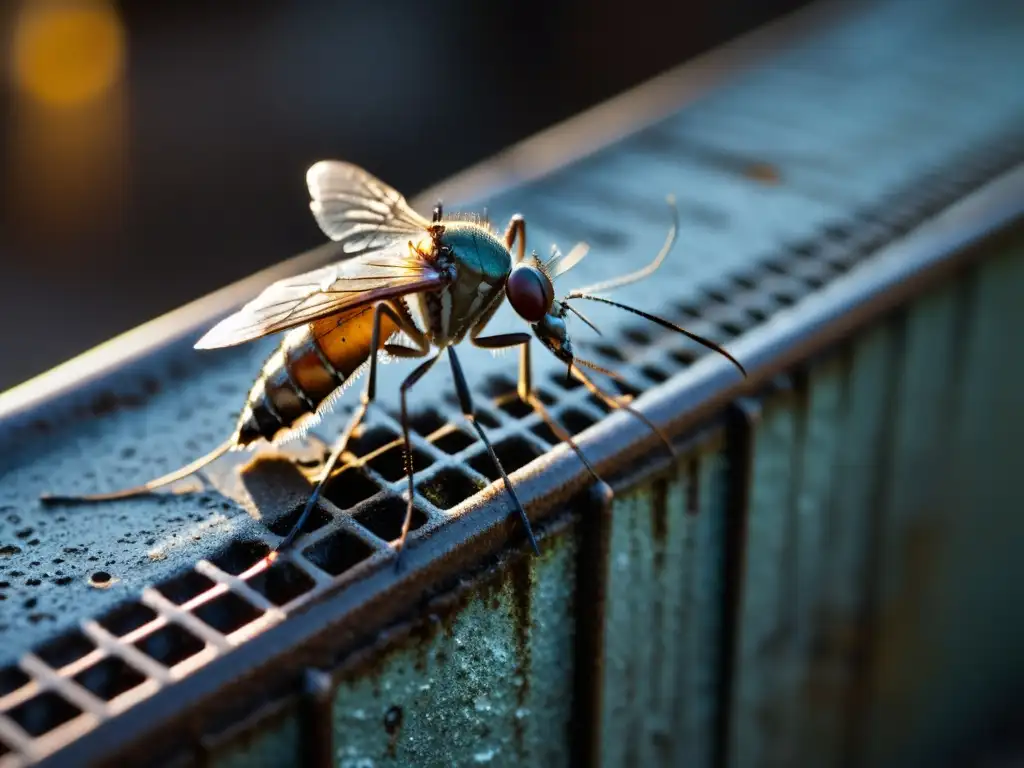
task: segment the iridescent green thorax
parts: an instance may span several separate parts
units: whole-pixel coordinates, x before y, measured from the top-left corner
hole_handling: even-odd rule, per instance
[[[428,336],[438,347],[458,343],[481,317],[499,299],[512,265],[512,258],[504,242],[491,232],[486,225],[468,221],[444,221],[445,230],[436,243],[440,247],[450,249],[457,275],[455,281],[441,291],[424,293],[419,296],[420,309]]]

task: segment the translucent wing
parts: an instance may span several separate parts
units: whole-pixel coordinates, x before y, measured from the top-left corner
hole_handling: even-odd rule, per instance
[[[198,349],[210,349],[236,345],[291,328],[346,310],[383,300],[442,287],[449,282],[449,278],[405,243],[385,250],[372,252],[272,284],[255,299],[216,325],[194,345]]]
[[[405,241],[414,235],[422,236],[431,224],[411,208],[401,194],[357,166],[338,161],[321,161],[308,168],[307,183],[312,200],[310,204],[314,216],[323,232],[333,240],[341,243],[344,254],[351,256],[386,247],[396,241]]]

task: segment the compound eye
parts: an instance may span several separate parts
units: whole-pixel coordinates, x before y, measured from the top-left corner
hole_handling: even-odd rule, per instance
[[[543,319],[553,304],[553,286],[547,276],[533,265],[521,264],[514,267],[506,283],[506,294],[514,310],[524,319],[531,323],[536,323]]]

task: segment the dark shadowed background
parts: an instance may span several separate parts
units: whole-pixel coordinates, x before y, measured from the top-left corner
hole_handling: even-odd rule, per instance
[[[343,158],[364,166],[409,195],[509,145],[800,5],[800,0],[703,0],[685,3],[633,0],[629,4],[576,0],[509,3],[399,0],[383,3],[211,3],[175,0],[113,4],[103,1],[6,0],[0,13],[4,56],[0,232],[0,391],[108,338],[323,240],[308,211],[303,172],[318,158]]]

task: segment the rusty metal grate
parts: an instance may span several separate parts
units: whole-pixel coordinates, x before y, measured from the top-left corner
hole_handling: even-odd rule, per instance
[[[398,536],[406,493],[395,405],[384,399],[353,443],[345,466],[336,473],[291,556],[269,572],[258,563],[295,520],[342,409],[289,451],[260,453],[239,480],[227,472],[209,477],[215,492],[170,498],[149,507],[149,514],[181,519],[158,533],[137,523],[114,546],[137,549],[158,540],[172,542],[137,568],[167,568],[127,601],[103,600],[95,618],[59,623],[31,590],[87,574],[92,594],[112,593],[134,566],[68,540],[52,563],[23,557],[76,513],[61,513],[41,528],[39,514],[25,512],[26,499],[49,482],[36,467],[13,479],[17,502],[0,507],[1,530],[0,599],[24,612],[30,626],[55,626],[29,651],[0,669],[0,767],[42,757],[198,669],[330,591],[377,570],[389,559],[387,543]],[[957,154],[941,146],[941,168],[922,160],[905,169],[900,185],[885,179],[850,179],[871,192],[823,205],[808,225],[774,228],[763,253],[727,258],[715,269],[691,265],[685,290],[661,291],[660,312],[696,332],[726,345],[853,269],[877,250],[997,173],[1024,161],[1017,102],[1006,103],[1005,91],[988,86],[991,131],[964,130]],[[720,176],[723,190],[741,183],[771,191],[788,169],[709,150],[693,138],[688,114],[721,111],[722,99],[713,99],[500,200],[501,206],[536,211],[541,224],[530,232],[533,246],[579,237],[607,250],[641,254],[664,233],[661,209],[628,188],[637,184],[620,174],[589,188],[593,201],[570,194],[587,177],[622,163],[676,163],[673,180],[690,171]],[[451,394],[428,398],[412,423],[417,477],[413,545],[474,505],[496,476],[481,446],[463,426]],[[145,427],[130,419],[110,448],[138,474],[154,474],[150,465],[180,450],[195,453],[230,412],[221,414],[225,403],[240,402],[255,360],[266,351],[259,347],[206,366],[176,352],[167,375],[187,389],[190,379],[201,375],[206,396],[188,414],[181,410],[195,391],[159,405],[187,424],[204,423],[183,445],[163,457]],[[616,317],[605,321],[606,335],[577,343],[596,361],[613,368],[627,381],[622,394],[641,395],[696,363],[707,351],[678,337]],[[516,399],[514,378],[481,365],[476,387],[478,412],[510,474],[548,452],[558,441],[536,413]],[[539,396],[569,432],[580,435],[603,419],[609,409],[559,369],[537,364]],[[695,251],[722,249],[731,207],[748,204],[746,197],[730,204],[716,187],[709,203],[695,196],[681,204],[695,235]],[[123,405],[137,410],[161,388],[143,378],[140,394],[91,401],[87,408],[100,417]],[[750,120],[731,139],[772,123],[754,102]],[[193,564],[194,549],[173,557],[191,537],[204,540],[206,557]],[[803,71],[791,60],[761,76],[769,81]],[[69,482],[82,457],[73,453],[53,475]],[[725,92],[738,103],[768,86],[756,83]],[[797,109],[805,127],[816,119],[827,125],[828,113]],[[914,83],[922,94],[937,86],[933,69]],[[97,475],[82,482],[118,485],[124,477]],[[622,224],[612,216],[598,224],[594,213],[626,210]],[[800,91],[784,90],[791,106],[802,104]],[[1,613],[4,635],[10,633],[10,607]],[[807,203],[816,188],[812,183],[796,195]],[[217,514],[238,524],[215,530]],[[86,423],[86,440],[100,434],[98,425]],[[812,168],[816,184],[829,173]],[[500,369],[515,370],[509,358]]]
[[[287,616],[288,611],[313,598],[361,563],[387,558],[387,543],[397,537],[404,512],[404,478],[398,446],[385,449],[400,435],[395,417],[385,412],[369,422],[346,466],[338,472],[289,561],[267,572],[258,563],[290,527],[301,506],[296,506],[268,523],[257,538],[234,541],[218,553],[90,622],[23,655],[19,665],[0,669],[0,741],[6,748],[33,755],[33,742],[45,737],[64,742],[79,728],[115,715]],[[700,301],[672,306],[670,316],[724,344],[843,273],[916,219],[942,206],[942,198],[925,202],[906,196],[902,217],[889,205],[877,216],[864,216],[859,224],[827,227],[818,238],[797,244],[716,286],[705,287]],[[444,523],[448,513],[496,479],[482,447],[461,428],[430,408],[416,415],[414,441],[418,474],[415,528],[419,533]],[[637,394],[660,383],[707,352],[659,331],[626,326],[618,336],[589,346],[597,358],[623,372]],[[481,418],[493,429],[496,449],[510,472],[533,460],[558,441],[537,414],[517,400],[513,379],[494,375],[483,386],[492,399],[480,403]],[[552,374],[542,384],[541,397],[570,432],[578,435],[601,419],[608,410],[583,388]],[[976,183],[1024,157],[989,150],[961,166],[973,169]],[[281,464],[273,471],[273,491],[302,497],[310,483],[293,464]],[[972,185],[962,179],[957,192]]]

